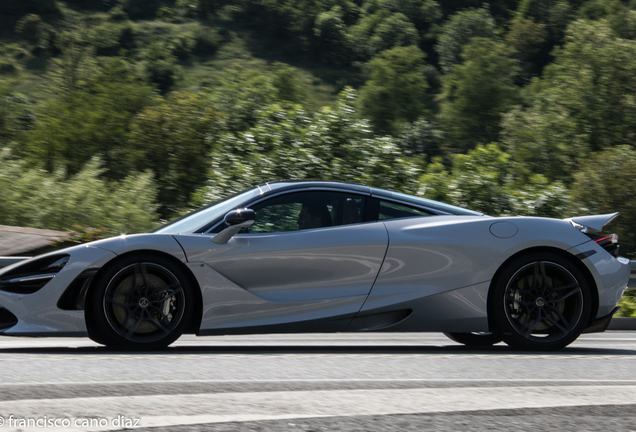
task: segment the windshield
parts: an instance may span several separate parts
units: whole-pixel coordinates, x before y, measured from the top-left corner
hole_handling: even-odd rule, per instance
[[[246,191],[243,191],[222,201],[218,201],[202,209],[197,210],[167,224],[154,231],[156,233],[165,233],[169,234],[184,233],[191,233],[202,227],[211,221],[224,215],[231,210],[240,207],[242,203],[255,196],[260,194],[260,188],[253,188]]]

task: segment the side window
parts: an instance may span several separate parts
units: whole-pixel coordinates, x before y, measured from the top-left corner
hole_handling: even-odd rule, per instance
[[[365,197],[353,194],[334,192],[311,191],[291,193],[272,198],[251,206],[257,215],[254,225],[244,232],[252,233],[264,233],[294,231],[308,229],[315,229],[363,222]]]
[[[433,214],[424,210],[423,210],[400,204],[388,201],[380,200],[379,207],[379,212],[378,219],[381,220],[410,217],[423,216],[428,216]]]

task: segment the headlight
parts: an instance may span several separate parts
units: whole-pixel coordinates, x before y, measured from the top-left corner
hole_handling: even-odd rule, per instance
[[[0,291],[23,294],[31,294],[37,291],[43,287],[66,265],[69,260],[69,255],[54,255],[29,261],[2,275],[0,279]]]

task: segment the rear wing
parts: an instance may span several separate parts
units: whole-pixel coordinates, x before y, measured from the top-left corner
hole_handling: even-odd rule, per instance
[[[616,213],[599,215],[582,216],[572,217],[564,220],[569,221],[583,232],[591,234],[595,234],[600,233],[605,225],[609,223],[616,218],[620,213],[618,212],[614,212]]]

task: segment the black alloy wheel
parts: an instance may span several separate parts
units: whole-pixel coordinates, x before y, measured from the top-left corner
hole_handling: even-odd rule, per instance
[[[97,342],[115,349],[142,350],[155,350],[165,348],[181,336],[189,324],[193,311],[193,292],[188,279],[182,270],[168,259],[156,256],[148,257],[131,256],[118,262],[107,269],[89,294],[86,313],[91,315],[87,322],[90,337]]]
[[[494,292],[490,300],[495,323],[504,341],[511,347],[523,350],[547,351],[561,349],[576,340],[590,321],[591,309],[591,290],[585,276],[573,262],[559,254],[551,253],[532,253],[518,258],[511,263],[498,278],[493,287]]]

